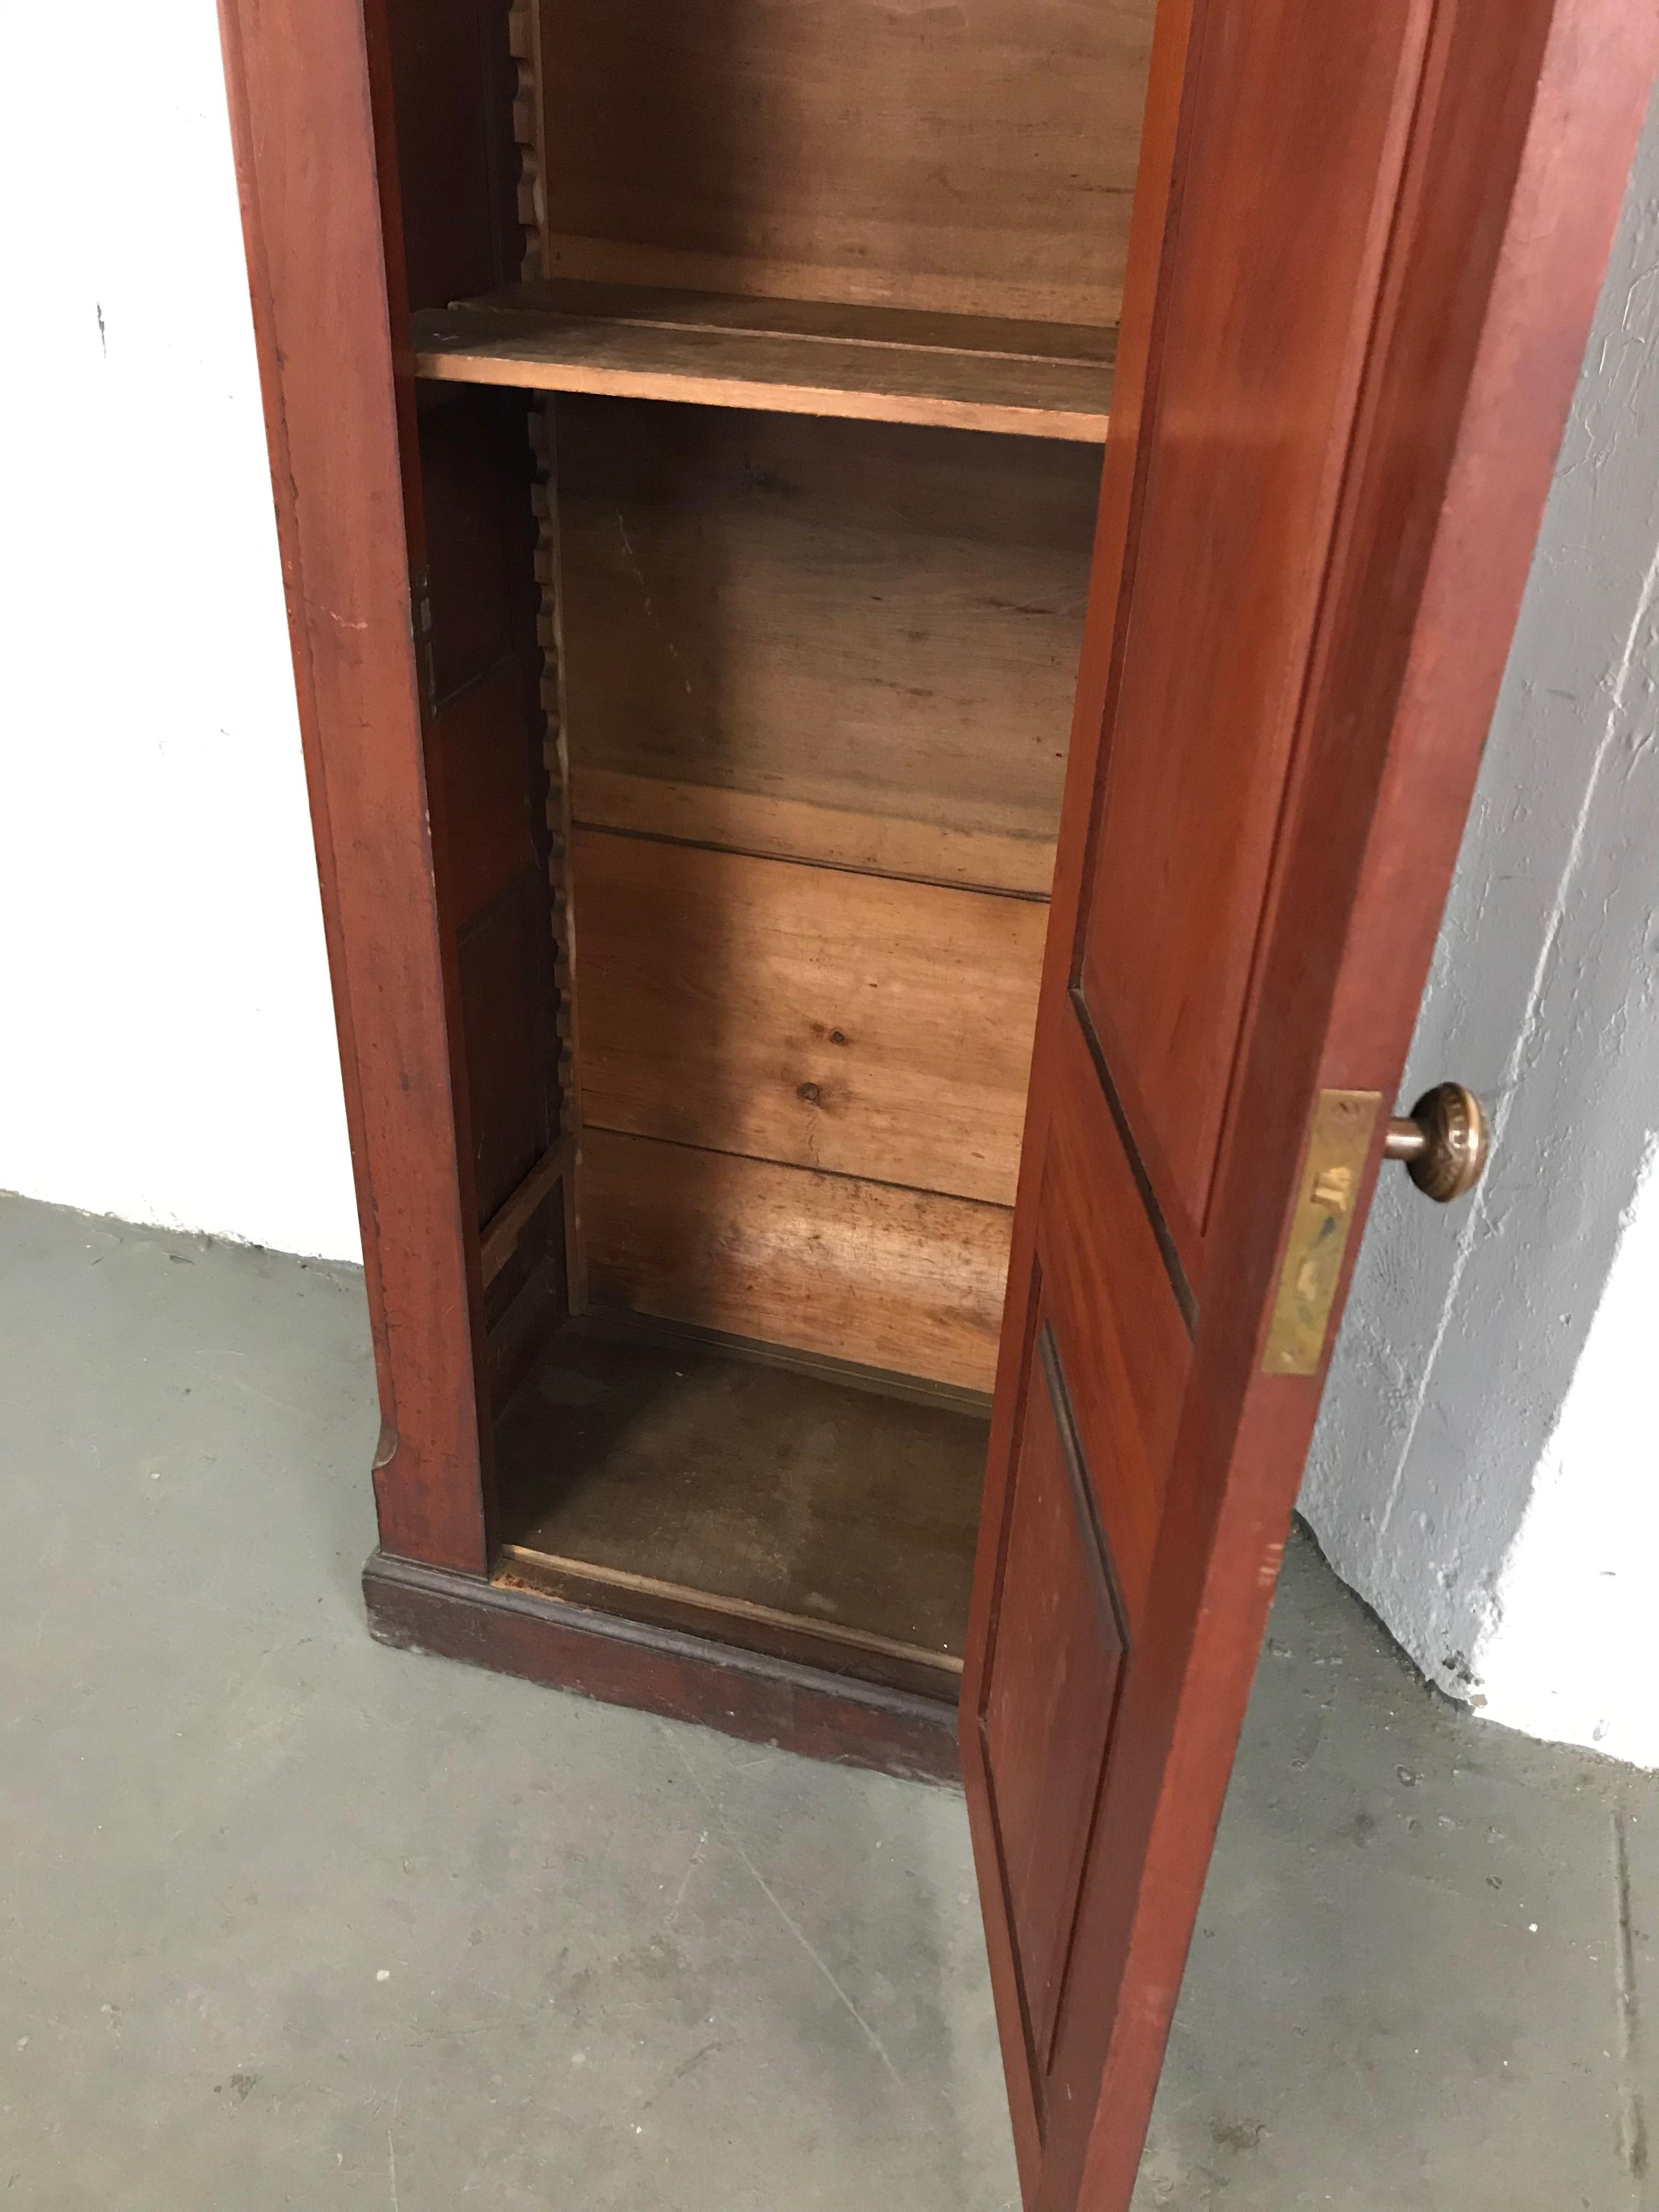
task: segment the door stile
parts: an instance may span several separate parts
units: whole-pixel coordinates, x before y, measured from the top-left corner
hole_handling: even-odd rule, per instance
[[[1040,1272],[1036,1251],[1040,1196],[1057,1064],[1069,1018],[1069,986],[1109,688],[1120,653],[1136,519],[1148,458],[1139,432],[1151,405],[1163,318],[1159,312],[1164,264],[1174,239],[1173,203],[1197,9],[1203,0],[1163,0],[1157,14],[1131,228],[1123,310],[1061,811],[987,1459],[987,1473],[959,1711],[959,1743],[981,1895],[1000,1894],[1004,1909],[986,1913],[984,1922],[1018,2171],[1028,2204],[1036,2188],[1042,2161],[1042,2126],[1035,2099],[1004,1872],[992,1825],[979,1811],[989,1800],[990,1783],[981,1725],[1006,1547],[1016,1449],[1036,1354]]]
[[[1038,1197],[1047,1151],[1055,1049],[1060,1046],[1109,682],[1121,644],[1118,623],[1146,459],[1139,435],[1156,359],[1161,270],[1173,227],[1170,221],[1196,0],[1163,0],[1156,19],[1125,284],[1125,299],[1061,811],[989,1439],[958,1729],[964,1784],[971,1812],[988,1802],[989,1780],[981,1725],[1006,1553],[1016,1449],[1036,1351],[1040,1274],[1036,1255]],[[980,1815],[971,1824],[981,1896],[1000,1896],[1003,1909],[986,1911],[984,1925],[1022,2192],[1030,2203],[1040,2173],[1042,2145],[1004,1870],[990,1821]]]

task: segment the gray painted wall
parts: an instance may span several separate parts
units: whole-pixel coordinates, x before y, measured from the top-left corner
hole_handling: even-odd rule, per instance
[[[1630,1286],[1652,1280],[1631,1240],[1659,1240],[1659,1191],[1641,1180],[1659,1121],[1659,106],[1642,143],[1555,480],[1409,1062],[1403,1103],[1444,1076],[1468,1082],[1493,1109],[1496,1146],[1486,1178],[1471,1201],[1443,1211],[1420,1199],[1400,1174],[1387,1175],[1367,1232],[1304,1486],[1302,1509],[1332,1561],[1443,1687],[1535,1733],[1571,1735],[1659,1765],[1659,1644],[1647,1630],[1647,1680],[1632,1681],[1630,1642],[1606,1633],[1610,1582],[1654,1566],[1626,1548],[1659,1480],[1659,1313],[1650,1358],[1598,1364],[1593,1468],[1561,1462],[1562,1413],[1599,1325],[1628,1336]],[[1552,1565],[1526,1537],[1548,1478],[1557,1525],[1591,1516],[1598,1541]],[[1542,1666],[1504,1631],[1518,1606],[1557,1646]],[[1604,1315],[1604,1293],[1620,1251],[1626,1298]],[[1566,1672],[1573,1696],[1544,1694]],[[1524,1595],[1513,1585],[1521,1559],[1531,1579]]]

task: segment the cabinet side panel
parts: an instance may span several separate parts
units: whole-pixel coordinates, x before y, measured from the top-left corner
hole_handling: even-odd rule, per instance
[[[283,568],[357,1182],[383,1420],[375,1481],[384,1547],[435,1565],[481,1573],[489,1552],[471,1313],[476,1307],[477,1253],[469,1251],[442,937],[434,883],[410,577],[406,517],[379,191],[395,191],[396,157],[388,127],[379,149],[362,15],[326,0],[222,0],[221,19]]]
[[[558,1153],[564,1100],[562,947],[556,916],[562,900],[562,776],[549,774],[557,753],[556,649],[543,634],[551,597],[548,448],[523,395],[511,392],[435,391],[421,392],[416,439],[423,533],[428,732],[437,887],[458,1006],[471,1220],[481,1237],[481,1360],[492,1415],[568,1308],[569,1163]],[[401,178],[397,213],[410,306],[418,308],[503,284],[522,273],[535,236],[534,7],[519,0],[401,0],[388,14],[389,69]]]

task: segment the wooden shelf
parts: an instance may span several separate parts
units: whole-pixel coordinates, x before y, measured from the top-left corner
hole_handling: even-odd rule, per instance
[[[1116,333],[1111,329],[555,281],[529,283],[413,318],[416,374],[423,380],[669,400],[775,411],[962,428],[1097,444],[1105,439]]]

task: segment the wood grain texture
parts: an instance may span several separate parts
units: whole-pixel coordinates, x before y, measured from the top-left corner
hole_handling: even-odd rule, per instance
[[[745,1741],[771,1744],[805,1755],[917,1779],[953,1784],[960,1779],[952,1703],[858,1680],[849,1675],[720,1643],[515,1586],[513,1575],[491,1582],[430,1569],[376,1552],[364,1570],[363,1586],[371,1631],[380,1642],[406,1651],[435,1654],[556,1686],[562,1691],[710,1727]]]
[[[694,1342],[686,1330],[611,1325],[595,1315],[561,1334],[496,1432],[504,1537],[523,1556],[549,1557],[663,1598],[702,1594],[705,1632],[716,1633],[722,1608],[755,1625],[767,1617],[844,1638],[866,1677],[914,1687],[918,1667],[933,1694],[952,1695],[941,1674],[961,1667],[986,1439],[986,1414],[942,1393],[901,1395],[775,1356],[757,1359],[741,1347]]]
[[[580,830],[574,850],[576,912],[581,942],[582,1111],[586,1125],[1009,1205],[1015,1186],[1047,910],[1031,902]]]
[[[503,395],[446,394],[443,407],[418,416],[417,430],[421,497],[426,527],[426,562],[430,613],[432,693],[440,702],[451,699],[520,650],[529,539],[521,410]]]
[[[817,343],[863,346],[882,354],[891,350],[1109,369],[1115,350],[1115,329],[1110,325],[935,312],[817,299],[803,299],[555,279],[520,282],[456,304],[472,311],[526,312],[630,326],[641,331],[701,331],[732,336],[766,335],[791,338],[806,346]]]
[[[1164,387],[1147,458],[1145,522],[1136,546],[1138,618],[1118,678],[1082,955],[1082,991],[1175,1239],[1194,1274],[1323,572],[1408,127],[1423,29],[1419,0],[1353,11],[1348,50],[1333,64],[1349,94],[1334,102],[1322,67],[1285,70],[1287,34],[1231,38],[1232,66],[1202,79],[1179,254],[1166,279]],[[1310,255],[1300,221],[1310,173],[1329,176],[1319,254]]]
[[[403,463],[413,443],[412,393],[400,426],[388,324],[403,312],[396,150],[384,70],[373,100],[362,15],[322,0],[222,0],[220,19],[289,617],[356,1182],[383,1427],[374,1478],[383,1541],[410,1557],[481,1574],[489,1550],[487,1442],[481,1427],[482,1295],[470,1226],[476,1215],[456,1007],[459,988],[435,890],[409,568],[423,565],[418,491],[411,511]],[[389,306],[382,222],[388,222],[395,282]],[[368,15],[385,55],[379,6]]]
[[[547,1150],[487,1223],[481,1243],[481,1271],[486,1292],[512,1259],[528,1225],[574,1168],[574,1139],[566,1135]]]
[[[518,75],[509,51],[507,0],[400,0],[387,19],[398,158],[397,176],[410,304],[417,308],[439,306],[461,295],[500,287],[519,274],[522,254],[513,111]]]
[[[913,1646],[837,1626],[811,1615],[719,1595],[702,1583],[682,1585],[625,1569],[609,1568],[504,1544],[496,1574],[501,1585],[604,1612],[622,1611],[629,1620],[707,1638],[737,1650],[827,1670],[835,1674],[937,1700],[944,1711],[953,1711],[961,1662],[943,1661]]]
[[[731,852],[805,860],[830,867],[930,883],[1000,890],[1014,896],[1046,898],[1054,872],[1053,840],[958,829],[908,816],[870,813],[713,784],[695,784],[582,764],[572,772],[573,814],[579,825],[712,846]]]
[[[1052,1333],[1040,1320],[1012,1476],[998,1600],[998,1628],[981,1729],[1006,1910],[1014,1931],[1025,2033],[1034,2080],[1046,2075],[1068,1964],[1091,1817],[1107,1753],[1127,1651],[1107,1556],[1089,1500],[1093,1484],[1079,1451]]]
[[[1123,1143],[1098,1087],[1084,1041],[1073,1024],[1050,1060],[1045,1087],[1050,1102],[1036,1240],[1045,1304],[1064,1363],[1073,1416],[1131,1633],[1144,1622],[1166,1485],[1192,1358],[1191,1340]]]
[[[550,1340],[556,1337],[568,1314],[568,1282],[563,1243],[565,1212],[562,1189],[556,1188],[526,1224],[517,1246],[485,1291],[489,1408],[506,1407],[530,1376]]]
[[[581,1189],[592,1291],[596,1302],[977,1390],[991,1380],[1006,1279],[1009,1216],[1003,1208],[590,1128],[585,1134]]]
[[[455,909],[462,927],[483,913],[514,880],[541,871],[537,835],[544,820],[544,803],[532,781],[539,748],[526,706],[522,670],[509,658],[446,704],[439,714],[439,749],[444,769],[449,837],[447,861]]]
[[[608,287],[537,283],[416,316],[412,332],[417,375],[432,381],[494,385],[1040,436],[1100,445],[1105,437],[1110,398],[1110,332],[951,316],[922,317],[898,311],[728,299]]]
[[[1261,1355],[1314,1097],[1322,1089],[1395,1093],[1636,133],[1659,54],[1659,17],[1624,0],[1493,0],[1349,12],[1299,0],[1171,0],[1161,9],[1072,768],[1060,838],[964,1692],[964,1766],[1025,2197],[1035,2212],[1127,2212],[1172,2011],[1322,1378],[1263,1375]],[[1279,540],[1234,586],[1289,608],[1317,565],[1316,606],[1272,730],[1255,732],[1224,681],[1207,702],[1232,744],[1281,752],[1279,815],[1246,939],[1237,1054],[1225,1082],[1185,1393],[1166,1468],[1153,1562],[1101,1794],[1091,1814],[1073,1958],[1046,2079],[1036,2079],[1021,2008],[1020,1931],[1003,1897],[979,1728],[1032,1336],[1073,1222],[1048,1194],[1051,1162],[1070,1143],[1073,1191],[1097,1176],[1124,1109],[1163,1198],[1177,1189],[1158,1119],[1113,1058],[1114,1036],[1073,994],[1073,959],[1113,879],[1085,869],[1136,639],[1178,625],[1194,570],[1167,574],[1143,557],[1164,441],[1222,457],[1237,431],[1240,482],[1261,465],[1237,387],[1261,392],[1279,373],[1250,342],[1250,302],[1238,298],[1196,387],[1188,348],[1191,289],[1238,295],[1255,279],[1206,249],[1246,177],[1255,191],[1293,148],[1303,204],[1332,208],[1400,152],[1381,255],[1370,225],[1323,228],[1306,281],[1332,284],[1331,253],[1371,293],[1352,397],[1332,411],[1325,466],[1337,482],[1321,542]],[[1370,112],[1376,70],[1397,113],[1389,131],[1287,132],[1285,117],[1339,81],[1346,116]],[[1054,1334],[1068,1376],[1081,1378],[1102,1338],[1095,1291]],[[1150,846],[1160,818],[1157,795],[1124,830]],[[1268,290],[1277,280],[1269,240],[1252,261]],[[1263,484],[1257,516],[1294,486]],[[1281,457],[1292,478],[1304,463],[1289,437]],[[1114,983],[1102,930],[1097,981]],[[1391,25],[1396,50],[1364,49]]]
[[[1099,462],[1085,449],[1051,442],[576,398],[558,401],[566,695],[573,777],[592,769],[774,798],[948,831],[1045,842],[1055,831]]]
[[[434,861],[441,905],[455,940],[478,1226],[482,1228],[559,1133],[562,1100],[560,989],[551,873],[556,850],[549,813],[558,787],[548,767],[531,453],[523,410],[510,395],[469,392],[453,406],[419,419],[418,439],[428,558],[428,748],[438,769],[440,805],[434,811]]]
[[[506,1202],[558,1136],[557,1043],[550,983],[551,959],[544,899],[533,879],[514,884],[461,933],[459,942],[462,1024],[465,1048],[477,1219],[480,1231]]]
[[[854,0],[836,8],[767,4],[767,0],[686,0],[668,12],[646,0],[543,0],[548,275],[1095,324],[1115,319],[1143,98],[1151,16],[1149,0],[966,0],[947,9]]]

